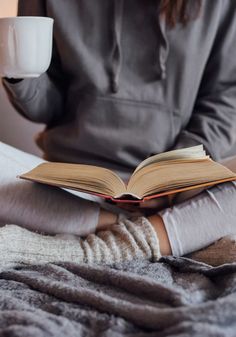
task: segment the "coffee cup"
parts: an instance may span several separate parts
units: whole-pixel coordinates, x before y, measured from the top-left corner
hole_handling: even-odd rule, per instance
[[[53,29],[53,19],[47,17],[20,16],[16,17],[12,17],[0,18],[0,77],[17,78],[31,78],[38,77],[47,70],[50,64],[52,53]]]

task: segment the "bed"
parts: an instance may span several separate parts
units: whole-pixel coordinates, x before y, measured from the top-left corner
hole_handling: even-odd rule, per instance
[[[19,264],[8,265],[0,264],[0,336],[42,337],[63,336],[71,337],[88,336],[98,337],[103,336],[115,337],[124,336],[130,337],[161,336],[198,336],[202,337],[219,336],[236,336],[236,261],[236,237],[228,237],[219,241],[212,246],[191,256],[179,258],[171,257],[164,257],[158,262],[154,263],[147,261],[134,261],[110,266],[86,265],[67,263],[29,265]],[[0,142],[0,161],[6,169],[1,176],[3,186],[14,183],[19,183],[15,176],[25,169],[25,165],[35,165],[40,159],[21,152]],[[2,202],[1,214],[3,218],[7,214],[6,202]],[[2,188],[2,201],[6,200],[6,194]],[[3,248],[0,260],[4,261],[3,254]],[[13,205],[9,202],[9,209]]]
[[[1,266],[0,279],[0,336],[45,337],[58,336],[107,336],[111,337],[126,336],[130,337],[159,336],[236,336],[236,265],[234,261],[235,255],[235,237],[225,239],[223,243],[229,248],[227,257],[220,254],[222,240],[216,243],[219,247],[218,257],[211,255],[211,250],[206,256],[206,251],[200,252],[192,256],[179,258],[171,257],[163,257],[159,262],[153,263],[149,261],[135,261],[109,266],[103,266],[69,263],[30,265],[19,264],[8,266]],[[206,263],[219,264],[213,266]],[[204,256],[205,262],[201,262]]]

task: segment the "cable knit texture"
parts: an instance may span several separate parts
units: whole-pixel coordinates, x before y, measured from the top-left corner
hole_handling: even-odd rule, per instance
[[[15,225],[6,225],[0,229],[0,262],[5,264],[19,262],[33,264],[66,261],[81,263],[88,263],[109,264],[136,259],[140,259],[157,260],[161,257],[158,238],[150,222],[143,217],[132,219],[126,219],[121,221],[117,224],[111,226],[110,230],[101,231],[96,234],[91,234],[84,239],[77,236],[61,236],[63,235],[50,236],[42,235],[28,230]]]

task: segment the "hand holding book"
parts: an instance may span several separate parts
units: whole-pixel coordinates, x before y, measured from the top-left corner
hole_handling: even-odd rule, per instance
[[[141,215],[148,216],[154,214],[166,208],[185,201],[190,199],[204,191],[207,187],[208,186],[200,188],[197,188],[193,190],[189,190],[181,192],[174,194],[166,195],[168,196],[159,197],[143,201],[138,204],[137,203],[133,204],[127,203],[120,203],[119,201],[115,203],[116,205],[117,206],[130,212],[135,215],[138,215],[143,216]]]

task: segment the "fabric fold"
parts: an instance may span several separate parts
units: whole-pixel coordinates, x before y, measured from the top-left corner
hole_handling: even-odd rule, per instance
[[[111,65],[111,82],[110,80],[111,87],[111,91],[116,94],[119,90],[119,80],[122,64],[122,59],[121,40],[122,22],[123,10],[124,0],[113,0],[113,25],[112,29],[113,39],[112,58]]]
[[[169,53],[169,43],[167,35],[167,30],[166,21],[161,17],[160,16],[159,9],[158,11],[158,15],[157,20],[158,26],[160,33],[160,41],[158,55],[159,67],[160,73],[160,77],[161,79],[165,79],[166,77],[166,65]]]

